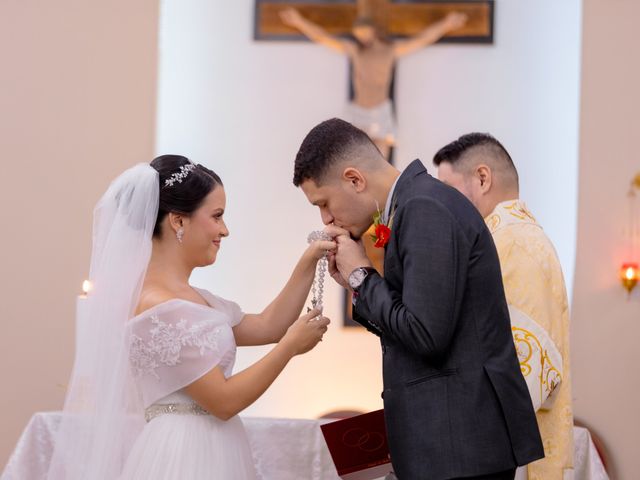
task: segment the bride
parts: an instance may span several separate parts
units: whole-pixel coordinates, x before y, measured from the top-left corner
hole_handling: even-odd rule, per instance
[[[75,363],[49,471],[48,479],[191,479],[255,479],[256,474],[242,420],[236,415],[259,398],[294,356],[310,351],[322,338],[329,322],[316,310],[297,318],[309,293],[318,259],[336,248],[334,241],[315,241],[306,249],[281,293],[259,314],[244,314],[237,304],[187,283],[194,268],[213,264],[228,232],[224,221],[225,191],[220,178],[212,171],[178,155],[165,155],[127,170],[113,182],[95,208],[91,279],[95,287],[89,298],[86,317],[78,320],[90,326],[79,340],[91,346],[91,354]],[[269,344],[277,343],[267,355],[243,371],[233,374],[236,346]]]

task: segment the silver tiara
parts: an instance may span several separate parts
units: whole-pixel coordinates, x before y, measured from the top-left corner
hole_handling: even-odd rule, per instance
[[[165,182],[165,187],[169,187],[174,185],[174,183],[181,183],[187,177],[190,172],[196,168],[196,165],[190,163],[190,164],[180,166],[180,171],[173,174]]]

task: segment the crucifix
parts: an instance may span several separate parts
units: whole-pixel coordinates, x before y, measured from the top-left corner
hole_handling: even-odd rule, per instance
[[[393,80],[396,61],[400,58],[437,42],[446,40],[488,43],[492,41],[493,1],[448,1],[394,2],[390,0],[334,0],[330,2],[278,1],[257,0],[255,36],[257,40],[305,38],[347,56],[350,62],[350,86],[351,98],[340,116],[368,134],[385,158],[392,162],[392,148],[395,143],[396,132],[393,99]],[[374,248],[369,234],[364,234],[363,240],[367,254],[378,271],[383,274],[383,250]],[[347,308],[345,324],[350,324],[350,309]],[[346,304],[349,308],[351,303],[348,299]]]
[[[395,63],[399,58],[439,41],[493,42],[493,0],[444,1],[440,0],[407,1],[379,0],[334,0],[321,2],[256,0],[255,39],[290,39],[298,37],[306,38],[347,56],[350,60],[352,100],[341,116],[363,130],[373,139],[385,158],[390,159],[391,148],[395,142],[395,127],[392,89]]]

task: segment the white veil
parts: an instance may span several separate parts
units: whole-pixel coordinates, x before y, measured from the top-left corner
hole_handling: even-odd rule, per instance
[[[129,363],[129,341],[126,332],[128,320],[133,317],[150,257],[152,246],[152,235],[158,212],[159,192],[159,177],[157,171],[148,164],[140,164],[126,171],[114,180],[94,209],[93,242],[90,273],[93,288],[88,297],[84,318],[77,318],[77,325],[83,325],[77,340],[88,347],[86,356],[76,358],[55,443],[51,464],[47,476],[48,480],[114,480],[119,476],[132,444],[144,423],[144,412],[139,393],[132,380]]]

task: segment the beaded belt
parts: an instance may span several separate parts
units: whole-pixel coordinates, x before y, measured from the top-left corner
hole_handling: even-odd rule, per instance
[[[145,409],[145,416],[146,422],[150,422],[154,418],[160,415],[167,414],[197,415],[209,415],[209,412],[195,403],[188,403],[184,404],[178,403],[174,403],[170,404],[153,404]]]

